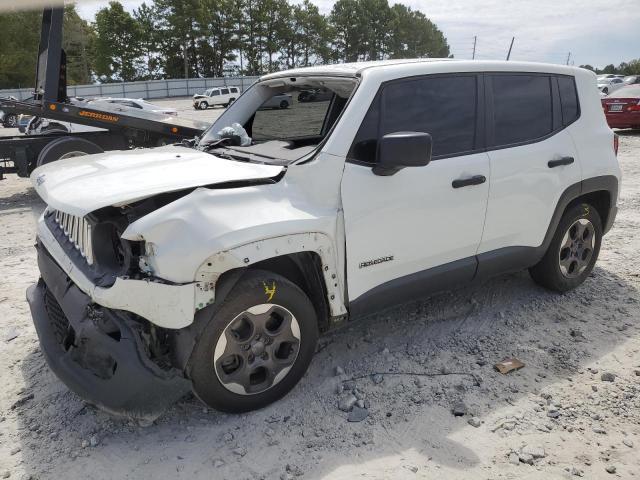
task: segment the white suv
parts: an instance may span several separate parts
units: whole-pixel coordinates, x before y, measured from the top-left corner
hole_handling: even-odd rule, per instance
[[[300,380],[311,361],[319,334],[345,321],[438,291],[484,280],[495,274],[528,268],[535,282],[560,293],[579,286],[591,274],[604,234],[611,228],[616,212],[620,174],[615,151],[616,139],[605,120],[592,72],[576,68],[532,63],[440,60],[404,60],[316,67],[265,75],[229,107],[200,139],[190,144],[67,159],[40,167],[31,175],[35,187],[48,206],[38,224],[38,253],[41,278],[27,293],[42,349],[53,371],[78,394],[111,411],[154,411],[191,388],[202,401],[216,409],[237,412],[260,408],[286,394]],[[320,88],[330,89],[334,95],[319,102],[293,102],[288,109],[260,108],[275,96]]]
[[[194,109],[206,110],[210,107],[214,107],[218,105],[228,106],[239,97],[240,92],[238,87],[222,87],[218,88],[212,88],[205,91],[204,94],[197,94],[193,96],[193,103]]]

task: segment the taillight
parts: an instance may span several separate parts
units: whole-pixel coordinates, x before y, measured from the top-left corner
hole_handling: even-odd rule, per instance
[[[618,135],[614,133],[613,146],[616,157],[618,155],[619,139]]]
[[[627,111],[632,112],[640,112],[640,101],[635,105],[631,105],[627,107]]]

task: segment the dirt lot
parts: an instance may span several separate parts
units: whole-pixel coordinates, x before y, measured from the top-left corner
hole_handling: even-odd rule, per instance
[[[621,135],[619,157],[624,175],[620,212],[614,228],[604,240],[600,260],[588,281],[576,291],[559,297],[536,286],[525,272],[496,278],[481,287],[469,288],[386,311],[324,337],[308,374],[287,398],[263,410],[243,415],[227,415],[208,410],[192,397],[185,398],[146,428],[113,418],[83,403],[53,376],[43,360],[24,296],[26,287],[37,279],[33,224],[44,207],[27,180],[12,176],[0,183],[0,385],[0,477],[31,478],[158,479],[162,478],[251,479],[384,479],[475,479],[640,478],[640,133]],[[345,385],[363,399],[370,413],[363,422],[350,422],[337,405],[351,392],[336,392],[351,377],[364,377]],[[492,368],[493,363],[514,356],[526,363],[523,369],[503,376]],[[345,371],[336,377],[336,366]]]

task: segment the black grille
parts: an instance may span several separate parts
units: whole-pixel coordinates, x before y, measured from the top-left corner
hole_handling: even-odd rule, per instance
[[[59,304],[51,292],[47,289],[45,292],[45,305],[52,328],[57,341],[62,347],[66,351],[70,348],[74,341],[75,333],[70,323]]]

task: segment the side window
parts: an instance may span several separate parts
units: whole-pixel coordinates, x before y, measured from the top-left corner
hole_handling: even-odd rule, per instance
[[[374,162],[378,139],[385,134],[403,131],[414,131],[430,133],[433,139],[433,157],[451,155],[474,150],[475,140],[477,109],[477,80],[475,75],[452,75],[450,76],[435,76],[392,83],[384,87],[370,108],[357,134],[349,156],[356,160],[370,163]]]
[[[563,126],[567,126],[576,120],[579,115],[579,108],[578,97],[575,82],[573,78],[574,77],[562,76],[557,77],[557,78],[561,103],[561,107],[563,123]]]
[[[220,95],[220,91],[218,90],[213,90],[211,94],[211,96],[218,96]]]
[[[229,94],[229,89],[222,89],[221,92],[222,95],[226,95]]]
[[[493,146],[502,146],[535,140],[551,133],[553,128],[552,107],[552,98],[550,84],[550,77],[541,75],[513,74],[496,74],[490,76],[493,99],[494,127],[494,137]]]
[[[234,87],[231,87],[230,89],[231,93],[238,93],[238,88]]]

